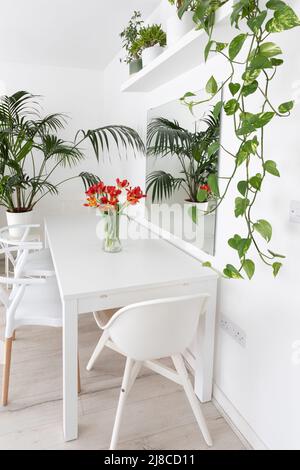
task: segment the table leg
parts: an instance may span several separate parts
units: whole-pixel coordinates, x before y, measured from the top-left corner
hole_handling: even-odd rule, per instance
[[[210,298],[207,304],[206,312],[207,313],[200,318],[197,344],[195,381],[195,392],[201,402],[206,402],[211,401],[212,397],[213,380],[214,358],[215,331],[216,313],[217,287],[217,281],[214,280],[206,283],[205,288],[203,285],[203,292],[210,294]]]
[[[78,358],[77,354],[78,344],[78,321],[77,300],[69,300],[63,302],[63,409],[64,435],[65,441],[70,441],[78,438],[78,399],[77,384],[78,366],[77,362]]]

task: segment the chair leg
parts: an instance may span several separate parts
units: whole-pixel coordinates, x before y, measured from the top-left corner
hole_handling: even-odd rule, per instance
[[[172,357],[175,367],[179,375],[182,380],[182,384],[189,402],[194,414],[200,429],[206,442],[208,446],[212,446],[212,440],[209,432],[207,426],[204,416],[201,409],[200,403],[196,396],[186,370],[182,356],[178,354],[173,356]]]
[[[132,371],[128,387],[127,388],[127,394],[130,392],[135,382],[142,367],[143,363],[140,361],[136,361],[132,369]]]
[[[123,411],[127,395],[129,390],[129,386],[131,379],[134,362],[131,358],[127,358],[126,363],[122,384],[116,415],[115,420],[110,446],[110,450],[115,450],[117,445],[119,434],[120,427],[122,416]]]
[[[16,330],[14,330],[12,338],[13,341],[17,340],[16,339]]]
[[[78,394],[82,393],[81,392],[81,380],[80,373],[80,369],[79,354],[78,356]]]
[[[12,337],[10,338],[6,338],[5,342],[4,351],[4,360],[3,373],[2,394],[2,405],[7,407],[8,399],[9,384],[11,360],[12,344],[13,339]]]
[[[93,367],[98,357],[101,353],[106,343],[109,338],[109,332],[105,330],[104,330],[100,339],[90,359],[86,368],[88,371],[92,370]]]

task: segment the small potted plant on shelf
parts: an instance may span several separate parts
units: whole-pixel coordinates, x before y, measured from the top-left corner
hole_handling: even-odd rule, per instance
[[[184,0],[168,0],[169,3],[177,9],[172,16],[167,20],[167,42],[168,46],[172,46],[182,38],[186,34],[194,28],[195,26],[193,19],[195,7],[195,3],[190,1],[189,5],[182,15],[180,15],[180,11],[184,4]]]
[[[141,28],[137,39],[134,45],[134,48],[142,52],[142,56],[143,66],[146,66],[162,53],[164,48],[166,45],[166,34],[163,30],[161,25],[155,24],[147,26]]]
[[[141,11],[134,11],[134,13],[130,19],[127,26],[120,34],[122,41],[122,46],[126,53],[126,57],[120,60],[130,65],[129,66],[129,74],[131,75],[138,72],[142,69],[143,65],[141,55],[142,51],[140,47],[137,47],[136,41],[138,37],[140,30],[144,23],[141,17]]]
[[[146,197],[139,186],[135,187],[131,187],[128,180],[121,180],[117,177],[115,186],[107,186],[101,181],[93,185],[86,191],[87,201],[84,205],[86,207],[96,208],[100,213],[104,219],[104,235],[103,250],[110,253],[116,253],[121,251],[122,249],[119,232],[120,228],[120,218],[125,212],[128,207],[138,204],[142,198]]]

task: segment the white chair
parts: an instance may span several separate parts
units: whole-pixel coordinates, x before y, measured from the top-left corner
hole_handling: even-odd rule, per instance
[[[18,247],[17,248],[15,257],[11,252],[6,252],[5,256],[6,260],[6,277],[9,273],[8,265],[10,261],[14,269],[18,263],[19,269],[19,275],[28,276],[55,276],[55,272],[50,251],[49,249],[45,249],[39,239],[39,236],[33,231],[40,228],[40,225],[19,225],[0,228],[0,244],[3,249],[10,246]],[[18,239],[11,237],[9,230],[13,228],[24,229],[22,236]],[[23,261],[19,262],[23,254]]]
[[[15,275],[14,277],[0,277],[0,302],[4,305],[6,312],[5,341],[2,392],[2,405],[6,406],[8,402],[9,383],[12,347],[13,336],[15,329],[25,325],[40,326],[62,327],[62,306],[56,279],[55,277],[46,278],[38,277],[40,278],[19,277]],[[0,254],[11,253],[19,248],[13,247],[10,247],[0,250]],[[7,291],[2,285],[8,285],[12,287],[11,291]],[[80,379],[78,374],[78,393],[80,390]],[[15,269],[18,270],[18,264]]]
[[[117,445],[122,414],[126,398],[135,381],[142,366],[145,366],[175,382],[182,385],[204,438],[207,444],[211,446],[212,442],[199,402],[195,394],[187,373],[182,355],[185,350],[190,344],[197,329],[200,315],[204,313],[208,294],[188,296],[156,300],[134,304],[121,309],[113,315],[111,319],[105,324],[101,314],[95,314],[96,321],[103,332],[96,348],[87,366],[87,370],[91,370],[97,358],[105,345],[127,357],[125,369],[111,442],[110,449],[114,450]],[[163,365],[156,360],[164,357],[172,357],[175,369]]]

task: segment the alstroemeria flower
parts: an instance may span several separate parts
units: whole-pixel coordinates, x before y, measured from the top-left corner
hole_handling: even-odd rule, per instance
[[[127,191],[127,200],[129,204],[134,205],[138,203],[142,198],[146,197],[146,195],[144,195],[140,187],[139,186],[134,188],[129,188]]]
[[[207,191],[209,194],[211,191],[211,189],[209,185],[207,184],[200,186],[200,189],[203,190]]]
[[[127,179],[126,181],[126,179],[122,181],[118,178],[116,180],[117,186],[121,189],[125,188],[129,186],[129,183]]]

